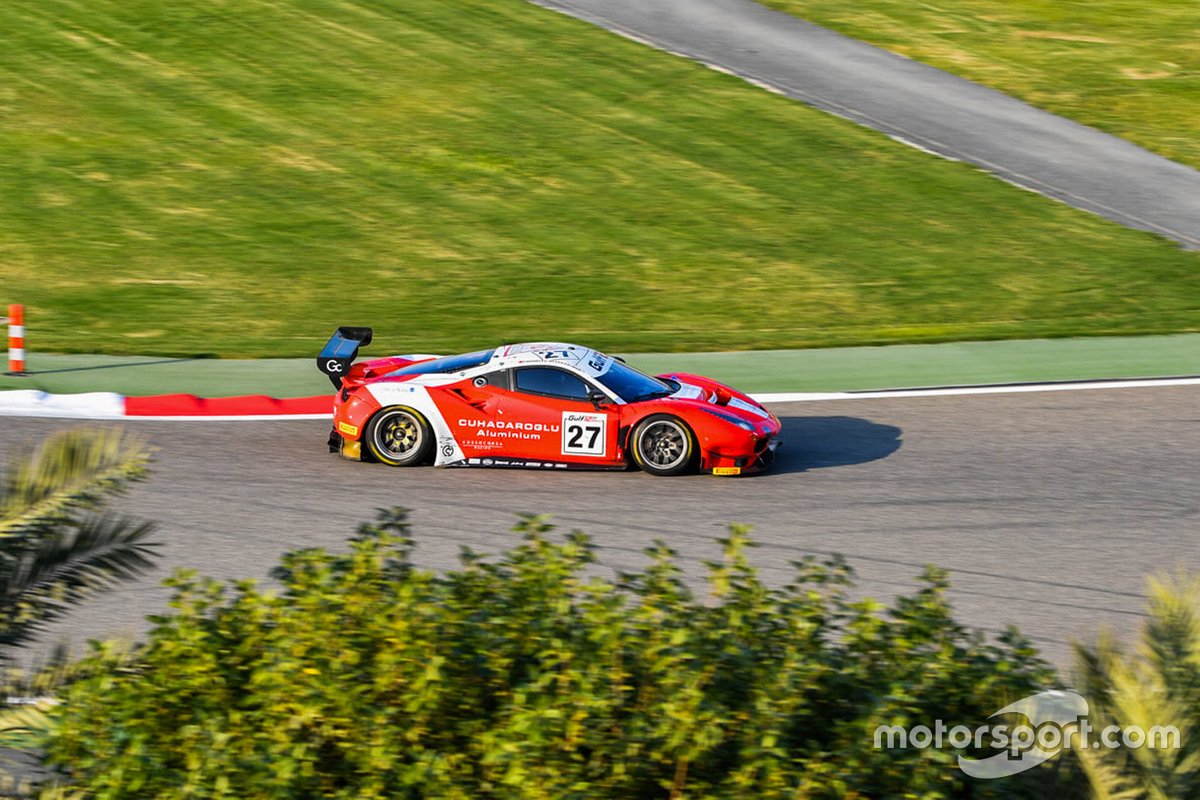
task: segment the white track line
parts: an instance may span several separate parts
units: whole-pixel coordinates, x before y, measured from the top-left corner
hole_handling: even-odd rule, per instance
[[[1133,380],[1115,380],[982,386],[850,392],[804,393],[758,393],[751,396],[756,400],[765,403],[829,401],[901,398],[967,395],[976,395],[1107,389],[1126,389],[1200,385],[1200,377]]]
[[[309,420],[329,420],[331,414],[229,415],[124,416],[124,397],[110,393],[92,393],[72,395],[53,395],[37,391],[20,390],[16,391],[0,391],[0,416],[105,420],[203,422],[233,422]],[[980,395],[1087,390],[1155,388],[1200,385],[1200,377],[1093,381],[913,389],[841,392],[754,393],[749,396],[761,403],[780,403]]]

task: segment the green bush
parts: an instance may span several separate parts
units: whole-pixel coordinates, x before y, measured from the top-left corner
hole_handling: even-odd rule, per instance
[[[1042,770],[1004,781],[974,782],[957,771],[951,751],[872,749],[877,724],[931,724],[935,718],[979,723],[1002,704],[1052,684],[1053,673],[1014,631],[989,644],[951,619],[944,574],[929,568],[918,591],[886,609],[874,601],[852,599],[852,572],[841,560],[797,562],[795,578],[779,590],[764,586],[747,560],[748,531],[732,526],[721,562],[707,565],[710,597],[694,596],[669,547],[658,543],[645,570],[606,580],[594,564],[595,546],[580,532],[552,542],[545,519],[526,517],[517,527],[524,540],[493,560],[464,550],[459,569],[439,574],[414,568],[404,512],[394,509],[360,530],[346,555],[308,549],[287,555],[275,574],[281,587],[269,591],[247,580],[227,587],[183,572],[172,579],[174,612],[156,618],[146,643],[128,655],[99,644],[65,694],[46,746],[50,762],[93,797],[406,798],[926,797],[1038,795],[1053,774]]]

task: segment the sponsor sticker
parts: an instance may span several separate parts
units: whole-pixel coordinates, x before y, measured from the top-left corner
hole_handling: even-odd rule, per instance
[[[458,424],[460,428],[474,429],[474,436],[501,439],[540,440],[543,433],[558,433],[559,426],[525,421],[491,420],[472,421],[460,417]]]
[[[720,476],[733,475],[739,475],[742,470],[738,467],[717,467],[712,470],[712,474]]]
[[[562,453],[566,455],[605,456],[607,452],[607,415],[602,413],[563,412],[561,425],[562,437]]]
[[[343,422],[338,422],[338,428],[339,432],[350,436],[357,436],[359,432],[359,427]]]

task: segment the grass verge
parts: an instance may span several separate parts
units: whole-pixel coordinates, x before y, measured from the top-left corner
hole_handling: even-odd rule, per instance
[[[1175,160],[1200,168],[1200,4],[1182,0],[947,0],[933,4],[886,0],[761,0],[767,5],[1009,93],[1033,104],[1125,138]]]
[[[309,355],[336,324],[370,324],[398,350],[450,351],[503,341],[561,337],[616,351],[714,350],[1200,330],[1200,255],[1016,189],[962,164],[941,161],[800,104],[517,0],[320,0],[205,2],[10,0],[0,61],[0,104],[11,123],[0,129],[0,160],[9,166],[0,190],[0,301],[27,303],[29,347],[39,351],[256,357]]]

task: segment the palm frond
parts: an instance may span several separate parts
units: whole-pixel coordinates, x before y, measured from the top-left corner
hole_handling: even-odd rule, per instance
[[[54,535],[31,542],[16,555],[0,564],[0,647],[24,644],[40,629],[95,593],[136,578],[153,568],[152,554],[156,545],[145,541],[155,525],[119,517],[93,516],[59,529]]]
[[[55,432],[37,446],[27,446],[10,455],[8,466],[0,483],[0,539],[43,535],[83,511],[98,508],[106,497],[123,492],[129,484],[145,477],[151,453],[141,438],[127,435],[120,428],[107,429],[78,429]]]
[[[1119,664],[1112,672],[1113,691],[1110,700],[1110,712],[1122,727],[1135,727],[1146,732],[1168,725],[1178,729],[1180,743],[1188,740],[1192,727],[1190,709],[1166,690],[1161,676],[1146,661]],[[1196,757],[1182,748],[1126,748],[1126,774],[1137,778],[1137,783],[1149,797],[1170,800],[1186,797],[1187,788],[1196,786]]]
[[[49,697],[33,697],[31,698],[5,698],[9,701],[0,708],[0,750],[14,750],[27,751],[35,749],[41,745],[54,726],[52,718],[47,712],[57,702]],[[14,703],[16,699],[28,701]]]
[[[1139,800],[1146,797],[1146,793],[1139,789],[1124,773],[1121,767],[1123,759],[1116,756],[1113,751],[1073,749],[1090,784],[1093,800]]]
[[[150,451],[144,442],[117,429],[73,429],[52,434],[39,446],[28,446],[11,455],[0,483],[0,663],[12,657],[9,648],[27,642],[40,628],[95,593],[137,577],[152,567],[152,545],[146,541],[153,525],[101,513],[104,502],[146,475]]]
[[[1159,576],[1149,580],[1149,598],[1150,614],[1141,649],[1144,658],[1162,679],[1165,689],[1183,702],[1200,707],[1200,576],[1190,576],[1181,572],[1174,576]]]
[[[1098,712],[1102,713],[1107,704],[1106,700],[1112,691],[1110,674],[1114,665],[1123,658],[1123,652],[1109,630],[1101,630],[1093,648],[1076,642],[1074,648],[1076,658],[1075,683],[1083,695],[1098,705],[1093,711],[1093,717]]]
[[[1137,656],[1125,656],[1106,634],[1095,649],[1076,646],[1078,684],[1092,702],[1092,721],[1096,727],[1115,723],[1123,728],[1140,728],[1148,737],[1174,727],[1177,746],[1129,747],[1118,750],[1081,750],[1076,752],[1096,798],[1103,800],[1142,797],[1152,800],[1181,800],[1200,797],[1200,747],[1193,739],[1200,730],[1200,577],[1180,574],[1150,580],[1148,596],[1149,615],[1141,635]]]

